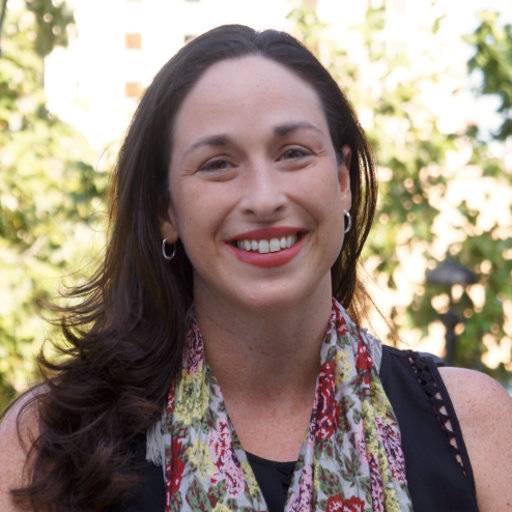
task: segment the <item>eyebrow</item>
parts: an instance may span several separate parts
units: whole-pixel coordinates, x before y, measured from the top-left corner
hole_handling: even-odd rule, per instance
[[[290,123],[275,126],[273,130],[275,136],[282,138],[300,129],[306,129],[315,131],[323,135],[323,131],[313,124],[306,121]],[[222,147],[227,145],[231,142],[231,138],[226,134],[216,134],[218,135],[209,136],[202,138],[197,141],[184,153],[187,154],[198,148],[203,146],[218,147]]]
[[[305,121],[290,123],[277,126],[274,129],[274,134],[280,137],[283,137],[298,130],[303,129],[313,130],[323,135],[323,131],[313,124],[309,122]]]

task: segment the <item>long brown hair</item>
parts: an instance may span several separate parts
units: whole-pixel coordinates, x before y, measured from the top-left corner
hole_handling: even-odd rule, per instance
[[[40,354],[39,360],[44,378],[43,390],[37,397],[41,428],[40,436],[33,445],[29,485],[13,491],[14,496],[37,510],[101,510],[125,497],[137,480],[131,446],[160,415],[170,383],[179,368],[185,331],[185,315],[192,302],[192,268],[183,248],[179,246],[175,259],[169,264],[161,255],[160,223],[168,206],[168,172],[175,115],[185,96],[207,68],[218,61],[255,54],[274,60],[296,73],[316,90],[325,112],[333,144],[340,160],[342,145],[348,145],[352,152],[350,171],[353,227],[345,239],[343,248],[331,271],[334,296],[357,316],[354,306],[358,287],[356,264],[372,222],[376,199],[376,186],[372,158],[365,136],[349,103],[331,76],[310,51],[288,34],[272,30],[258,32],[240,25],[227,25],[212,30],[191,41],[163,66],[143,96],[123,144],[112,180],[108,243],[103,264],[88,283],[73,290],[70,296],[80,299],[78,305],[60,309],[62,328],[68,344],[60,349],[63,358],[51,361]]]

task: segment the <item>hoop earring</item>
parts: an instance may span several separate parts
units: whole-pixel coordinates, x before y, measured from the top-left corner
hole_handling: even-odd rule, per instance
[[[162,240],[162,254],[164,259],[169,261],[173,259],[175,257],[176,253],[176,244],[169,244],[172,246],[172,250],[171,254],[167,254],[167,240],[166,238]]]
[[[344,211],[344,215],[345,225],[344,232],[345,234],[349,232],[352,226],[352,218],[350,212],[346,211]]]

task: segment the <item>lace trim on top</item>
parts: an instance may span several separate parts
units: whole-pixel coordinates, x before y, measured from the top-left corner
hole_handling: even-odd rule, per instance
[[[465,477],[468,478],[468,474],[471,470],[465,466],[465,460],[458,445],[457,438],[446,403],[441,390],[432,372],[432,369],[428,363],[419,353],[410,350],[406,351],[409,362],[422,388],[426,394],[434,410],[435,415],[441,427],[449,442],[454,457],[460,467]]]

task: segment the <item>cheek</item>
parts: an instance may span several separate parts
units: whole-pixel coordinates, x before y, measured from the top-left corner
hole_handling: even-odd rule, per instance
[[[301,195],[307,208],[317,220],[319,222],[326,222],[330,225],[337,226],[341,226],[343,219],[343,204],[339,181],[334,170],[328,168],[328,172],[318,173],[318,175],[312,175],[301,183]]]
[[[303,194],[304,201],[303,205],[313,218],[313,222],[319,227],[318,236],[321,237],[317,240],[323,245],[323,259],[326,269],[330,268],[334,263],[338,257],[343,246],[344,234],[343,199],[337,174],[332,168],[322,174],[322,179],[309,179],[304,183]]]
[[[211,256],[211,241],[219,236],[219,226],[221,225],[225,210],[222,200],[222,195],[211,191],[208,187],[182,185],[179,189],[175,188],[175,214],[179,237],[189,258],[194,266],[198,262],[208,258],[207,253]]]

